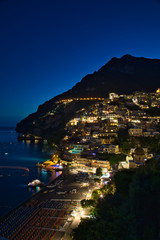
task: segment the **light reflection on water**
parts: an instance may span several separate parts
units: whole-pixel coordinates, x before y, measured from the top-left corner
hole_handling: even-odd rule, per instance
[[[51,181],[58,176],[59,172],[47,172],[40,169],[36,167],[36,162],[43,162],[49,159],[49,155],[41,151],[43,146],[38,143],[34,144],[30,142],[17,142],[17,134],[13,131],[6,131],[0,129],[0,166],[19,166],[29,168],[29,173],[23,170],[9,169],[0,169],[0,186],[1,190],[0,205],[0,217],[1,217],[13,208],[23,202],[41,189],[38,187],[34,189],[28,188],[28,183],[36,179],[38,179],[46,184],[46,183]]]

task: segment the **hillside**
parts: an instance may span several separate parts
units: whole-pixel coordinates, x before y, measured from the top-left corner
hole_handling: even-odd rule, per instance
[[[50,100],[39,106],[37,112],[30,115],[19,123],[18,123],[16,128],[17,132],[24,133],[32,133],[32,134],[48,138],[54,134],[56,134],[57,129],[63,128],[66,122],[74,116],[76,111],[86,105],[83,101],[79,102],[74,101],[65,105],[61,104],[57,104],[57,100],[58,101],[65,99],[84,97],[107,97],[109,92],[115,92],[121,94],[128,94],[134,91],[139,91],[154,92],[160,85],[160,59],[149,59],[141,57],[135,57],[128,55],[126,55],[120,58],[113,58],[105,65],[96,72],[92,74],[87,75],[71,89],[64,93],[55,97]]]

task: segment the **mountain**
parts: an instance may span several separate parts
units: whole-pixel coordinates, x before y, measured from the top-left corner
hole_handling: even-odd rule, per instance
[[[75,112],[82,108],[82,107],[88,103],[81,101],[74,101],[66,105],[62,104],[57,104],[57,100],[58,101],[65,99],[84,97],[107,97],[109,92],[115,92],[121,94],[128,94],[134,91],[138,91],[155,92],[156,89],[160,87],[160,59],[150,59],[142,57],[134,57],[130,55],[124,55],[123,57],[119,58],[114,57],[106,64],[96,72],[87,75],[71,89],[64,93],[55,97],[50,100],[39,106],[37,112],[30,115],[19,123],[18,123],[16,128],[17,132],[24,133],[31,133],[31,134],[45,137],[49,137],[56,133],[57,129],[63,128],[65,126],[65,122],[74,116]]]
[[[86,76],[70,90],[59,96],[59,98],[80,97],[101,96],[105,97],[108,93],[113,91],[119,93],[125,94],[126,93],[130,93],[134,91],[141,90],[150,92],[151,91],[155,91],[156,88],[159,87],[160,75],[160,59],[149,59],[141,57],[134,57],[130,55],[125,55],[119,59],[117,58],[113,58],[105,65],[96,72],[93,73]]]

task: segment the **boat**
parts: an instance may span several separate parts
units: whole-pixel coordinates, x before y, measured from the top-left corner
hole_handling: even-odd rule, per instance
[[[28,187],[32,187],[43,186],[45,184],[41,182],[41,181],[37,179],[33,181],[29,183],[28,182]]]

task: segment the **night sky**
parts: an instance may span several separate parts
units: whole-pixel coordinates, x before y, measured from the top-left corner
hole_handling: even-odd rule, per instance
[[[37,110],[38,105],[69,89],[78,82],[87,74],[96,71],[113,57],[120,57],[126,54],[130,54],[137,57],[160,58],[160,1],[156,0],[78,0],[0,0],[0,125],[12,125],[19,121],[31,113]]]

